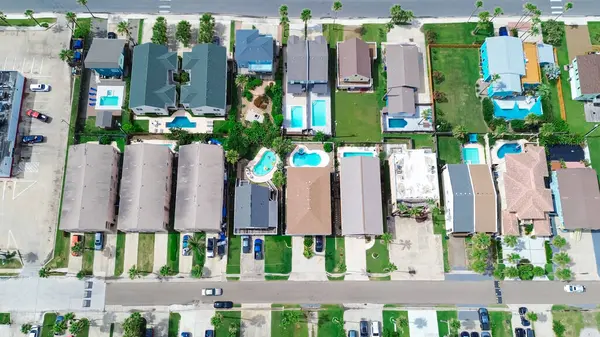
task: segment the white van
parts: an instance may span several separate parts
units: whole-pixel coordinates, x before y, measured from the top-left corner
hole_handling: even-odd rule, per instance
[[[379,322],[377,321],[372,321],[371,324],[372,334],[370,334],[374,337],[379,337],[381,336],[380,331]]]

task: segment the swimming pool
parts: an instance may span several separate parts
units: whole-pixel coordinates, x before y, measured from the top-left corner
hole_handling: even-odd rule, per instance
[[[172,122],[167,122],[166,125],[167,128],[195,128],[196,126],[196,122],[191,122],[187,117],[183,116],[176,116]]]
[[[372,157],[374,156],[372,152],[344,152],[343,155],[343,157],[352,157],[361,156]]]
[[[463,148],[462,150],[463,158],[463,162],[467,164],[480,164],[479,151],[477,148]]]
[[[402,128],[406,127],[408,123],[407,122],[405,119],[399,118],[392,118],[388,119],[388,127],[391,128]]]
[[[99,106],[114,106],[118,105],[119,99],[119,97],[117,96],[101,96],[99,102]]]
[[[498,158],[502,159],[503,158],[504,158],[506,154],[517,154],[522,152],[522,150],[521,146],[517,143],[506,143],[508,144],[504,144],[498,149],[497,154]]]
[[[325,100],[316,100],[312,102],[312,126],[317,127],[322,127],[326,126],[326,113],[327,109]]]
[[[322,161],[321,155],[315,152],[306,152],[302,147],[298,151],[293,154],[292,159],[293,165],[297,167],[316,167],[320,165]]]
[[[304,108],[301,106],[293,106],[290,108],[291,112],[291,128],[302,128],[303,126],[304,114]]]
[[[253,173],[257,176],[264,176],[273,170],[276,164],[277,158],[275,153],[270,150],[266,150],[263,154],[259,160],[252,169]]]

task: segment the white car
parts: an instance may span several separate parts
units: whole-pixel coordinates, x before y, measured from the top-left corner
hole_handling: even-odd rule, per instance
[[[38,326],[32,326],[32,327],[28,335],[28,337],[39,337],[40,329],[40,327]]]
[[[202,295],[205,296],[221,296],[222,294],[222,289],[220,288],[206,288],[202,289]]]
[[[564,291],[570,293],[581,293],[585,292],[585,287],[582,285],[576,285],[568,284],[564,286]]]
[[[46,84],[38,83],[40,84],[31,84],[29,88],[31,92],[46,92],[50,91],[50,86]]]

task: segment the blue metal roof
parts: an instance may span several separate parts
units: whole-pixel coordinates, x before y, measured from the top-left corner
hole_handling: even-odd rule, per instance
[[[493,85],[493,92],[521,92],[521,76],[524,76],[526,72],[524,51],[522,41],[518,38],[507,36],[487,37],[482,48],[482,57],[485,77],[497,74],[501,77]]]
[[[249,64],[271,64],[273,61],[274,49],[272,36],[260,34],[258,30],[253,29],[249,30],[237,30],[235,38],[235,59],[239,67],[244,68],[248,68]]]

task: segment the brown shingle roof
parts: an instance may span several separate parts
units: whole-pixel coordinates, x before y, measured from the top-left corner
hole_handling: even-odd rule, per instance
[[[582,94],[589,94],[600,93],[600,55],[594,54],[589,55],[577,56],[577,68],[579,75],[580,86]]]
[[[564,227],[568,229],[600,229],[600,194],[597,175],[595,170],[590,168],[571,168],[556,170]]]
[[[358,74],[367,78],[371,78],[371,62],[368,44],[365,42],[357,38],[353,38],[340,43],[339,43],[338,48],[339,70],[338,68],[340,78],[353,76]]]
[[[496,193],[490,170],[488,166],[484,164],[479,165],[469,165],[469,169],[474,193],[475,215],[475,232],[481,232],[494,233],[498,231],[497,224],[497,206]]]
[[[331,210],[331,195],[330,170],[326,167],[321,168],[289,167],[287,171],[286,212],[286,235],[329,235],[332,233]]]
[[[518,236],[520,234],[519,231],[518,220],[516,214],[505,210],[503,210],[502,213],[501,217],[502,229],[502,234],[505,235],[514,235]]]

